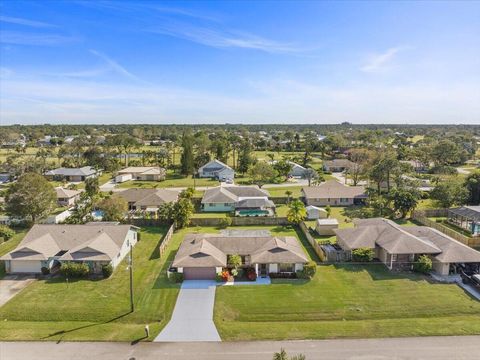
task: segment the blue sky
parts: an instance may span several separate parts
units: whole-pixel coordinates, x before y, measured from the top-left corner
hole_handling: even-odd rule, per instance
[[[336,123],[347,121],[354,123],[480,123],[480,2],[318,2],[310,1],[280,2],[240,1],[225,2],[87,1],[7,1],[0,2],[0,124],[90,123]]]

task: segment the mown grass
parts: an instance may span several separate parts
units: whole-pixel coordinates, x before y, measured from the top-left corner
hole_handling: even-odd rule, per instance
[[[82,280],[66,282],[62,277],[45,280],[39,280],[31,284],[0,309],[0,340],[115,340],[132,341],[143,337],[145,323],[150,325],[152,335],[150,340],[165,326],[171,316],[179,289],[178,285],[170,283],[166,277],[166,271],[183,237],[179,234],[175,234],[170,245],[162,258],[159,257],[158,248],[161,239],[166,232],[166,228],[152,227],[144,227],[141,233],[141,239],[134,248],[134,295],[135,311],[130,313],[129,288],[129,276],[126,259],[118,266],[111,278],[99,280]]]
[[[455,284],[433,284],[422,276],[411,274],[397,274],[389,272],[383,265],[345,265],[318,266],[316,275],[312,281],[288,281],[274,280],[271,286],[221,287],[217,289],[215,308],[215,322],[223,340],[252,340],[313,339],[347,337],[377,337],[400,336],[480,334],[480,302],[472,298]]]

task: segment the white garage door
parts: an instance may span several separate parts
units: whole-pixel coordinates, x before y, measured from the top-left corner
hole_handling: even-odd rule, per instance
[[[41,261],[37,260],[12,260],[11,263],[11,267],[10,272],[15,273],[40,273],[41,271]]]

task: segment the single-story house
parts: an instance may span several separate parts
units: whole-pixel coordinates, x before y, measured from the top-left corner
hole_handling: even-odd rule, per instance
[[[411,166],[415,172],[420,173],[424,173],[428,172],[430,165],[431,164],[427,164],[418,160],[401,160],[400,162],[404,164],[407,164]]]
[[[128,204],[129,211],[134,211],[139,210],[149,212],[154,212],[158,211],[159,207],[165,203],[177,201],[180,192],[175,190],[163,189],[147,189],[131,188],[124,191],[118,192],[113,196],[122,197]]]
[[[56,187],[55,189],[57,197],[57,202],[59,206],[73,206],[79,198],[81,193],[80,191],[67,189],[60,187]]]
[[[152,166],[148,166],[146,167],[128,167],[119,171],[118,172],[115,178],[115,182],[122,182],[130,180],[153,181],[161,181],[165,179],[166,175],[166,171],[164,168]]]
[[[293,162],[289,162],[289,163],[292,167],[288,175],[291,177],[299,178],[303,178],[307,169],[299,164]]]
[[[327,160],[323,162],[323,170],[329,172],[343,172],[352,168],[354,164],[349,160],[347,159],[335,159],[331,160]]]
[[[320,206],[347,206],[361,204],[367,197],[364,186],[351,186],[345,185],[336,180],[329,180],[317,186],[303,187],[302,190],[302,195],[304,198],[307,205]]]
[[[101,171],[89,166],[78,168],[64,168],[64,167],[51,170],[47,171],[44,175],[49,180],[64,180],[74,182],[79,182],[84,181],[88,178],[96,177],[100,175]]]
[[[50,269],[59,266],[65,262],[74,262],[87,263],[92,273],[101,273],[103,265],[111,264],[114,269],[129,252],[130,246],[134,246],[138,240],[137,227],[130,225],[121,225],[113,223],[90,223],[83,225],[34,225],[15,249],[0,258],[5,262],[6,273],[40,273],[43,267]]]
[[[455,225],[460,227],[470,232],[474,236],[480,236],[480,206],[465,206],[457,208],[448,209],[448,221]]]
[[[212,178],[217,179],[221,181],[233,180],[235,173],[233,169],[229,166],[218,160],[214,159],[198,169],[198,176],[202,178]]]
[[[316,219],[320,219],[327,218],[327,211],[324,209],[316,206],[310,205],[306,207],[307,215],[307,219],[312,220]]]
[[[390,220],[381,218],[354,220],[355,228],[334,230],[337,236],[337,243],[345,252],[360,248],[368,248],[375,251],[375,256],[391,270],[410,270],[414,262],[422,255],[427,255],[432,259],[434,271],[441,275],[446,275],[456,271],[457,265],[469,263],[478,268],[480,264],[480,252],[463,244],[432,228],[421,226],[413,226],[403,227]]]
[[[206,190],[201,201],[202,211],[209,212],[230,212],[235,211],[236,215],[241,216],[273,216],[275,211],[275,206],[273,202],[268,199],[269,193],[261,189],[257,186],[238,186],[233,185],[229,186],[220,186],[212,188]]]
[[[185,279],[215,279],[217,273],[221,272],[228,264],[228,255],[240,255],[242,259],[242,267],[249,268],[253,267],[259,276],[266,276],[271,273],[292,273],[302,270],[308,259],[304,251],[295,237],[257,236],[246,234],[227,235],[223,234],[187,234],[184,239],[175,257],[172,265],[178,272],[183,273]]]
[[[338,229],[339,225],[338,219],[334,218],[326,218],[324,219],[318,219],[316,222],[316,228],[315,228],[317,233],[322,236],[330,236],[335,235],[334,229]]]

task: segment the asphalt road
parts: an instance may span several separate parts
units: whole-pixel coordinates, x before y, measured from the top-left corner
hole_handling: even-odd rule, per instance
[[[133,345],[126,343],[84,343],[26,342],[0,342],[0,360],[24,360],[29,359],[42,360],[89,359],[124,360],[165,359],[172,360],[238,360],[242,359],[271,360],[274,352],[279,351],[283,347],[291,355],[303,352],[307,360],[340,360],[344,359],[353,360],[381,360],[385,359],[406,360],[414,359],[429,360],[465,360],[480,359],[480,336],[459,337],[390,338],[386,339],[342,340],[263,342],[179,343],[140,343]]]

